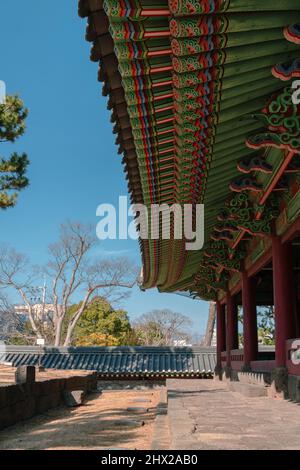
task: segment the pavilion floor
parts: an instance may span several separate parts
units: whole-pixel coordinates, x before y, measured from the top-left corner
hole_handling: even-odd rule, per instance
[[[280,399],[274,399],[266,397],[252,398],[247,398],[236,392],[229,391],[227,383],[214,380],[193,381],[189,380],[167,380],[169,394],[168,413],[169,418],[172,449],[207,450],[237,450],[300,449],[300,436],[299,432],[300,412],[299,404]]]

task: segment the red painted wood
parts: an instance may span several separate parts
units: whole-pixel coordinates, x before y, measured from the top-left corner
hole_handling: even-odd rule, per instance
[[[232,361],[231,364],[231,368],[236,371],[241,371],[242,367],[243,367],[244,363],[243,361]]]
[[[293,152],[289,152],[286,156],[281,166],[277,172],[270,185],[267,190],[262,197],[259,202],[260,205],[264,205],[269,196],[276,186],[281,177],[284,173],[291,161],[295,155],[295,153]]]
[[[227,317],[226,336],[226,340],[227,362],[227,366],[230,367],[231,363],[231,350],[238,349],[238,314],[237,305],[234,297],[228,291],[227,296]]]
[[[246,365],[250,365],[250,362],[256,360],[258,355],[258,343],[257,322],[256,301],[256,297],[255,280],[247,275],[246,271],[242,271],[242,293],[243,315],[243,324],[244,346],[244,361]]]
[[[159,67],[154,67],[150,68],[150,74],[154,74],[158,73],[165,72],[173,70],[173,67],[171,66],[163,66]]]
[[[152,88],[156,88],[166,86],[172,85],[173,84],[173,80],[169,80],[167,81],[157,82],[152,84]]]
[[[174,121],[174,117],[169,117],[171,118],[160,119],[162,120],[157,120],[157,125],[163,124],[167,123],[172,122]]]
[[[162,50],[154,51],[149,51],[147,55],[149,57],[154,57],[167,55],[171,55],[172,53],[172,49],[166,49]]]
[[[151,16],[154,17],[159,16],[157,17],[164,16],[170,16],[170,10],[168,9],[144,9],[140,11],[140,16],[143,17],[147,17]]]
[[[173,97],[173,93],[167,93],[167,94],[156,96],[153,98],[153,101],[158,101],[166,99],[171,98]]]
[[[291,240],[297,236],[300,235],[300,218],[297,218],[295,221],[282,236],[282,241],[285,242]]]
[[[144,38],[147,39],[153,38],[168,37],[170,36],[170,32],[169,30],[166,30],[162,31],[149,31],[144,33]]]
[[[157,114],[158,113],[164,112],[166,111],[175,109],[174,108],[174,106],[172,105],[168,105],[170,106],[165,106],[161,108],[159,108],[155,110]]]
[[[221,303],[217,301],[216,305],[217,315],[216,321],[217,327],[217,366],[221,367],[221,363],[222,361],[221,359],[222,353],[225,349],[226,351],[226,331],[225,310],[225,305],[221,305]]]
[[[241,230],[240,233],[235,241],[232,246],[233,249],[235,249],[238,245],[242,239],[246,232],[245,230]]]
[[[272,371],[275,367],[276,365],[276,361],[272,360],[267,360],[263,361],[251,361],[250,365],[252,370],[252,371],[259,372],[268,372]]]
[[[293,277],[292,260],[291,245],[287,243],[281,243],[281,239],[276,235],[272,235],[272,242],[273,274],[274,303],[275,315],[275,351],[276,367],[286,366],[286,353],[285,348],[287,340],[296,336],[296,327],[294,307],[293,296],[295,293],[293,287]]]
[[[271,250],[268,250],[249,268],[248,272],[248,276],[252,276],[256,274],[265,266],[271,262],[272,258],[272,254]]]

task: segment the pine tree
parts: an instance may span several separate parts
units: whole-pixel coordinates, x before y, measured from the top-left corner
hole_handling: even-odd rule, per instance
[[[7,159],[1,158],[0,161],[0,208],[4,209],[12,207],[16,204],[18,192],[28,186],[29,181],[26,176],[26,172],[29,162],[27,155],[24,153],[20,155],[15,152]],[[22,100],[17,96],[8,96],[3,104],[0,104],[0,142],[15,142],[17,138],[23,135],[25,131],[25,122],[28,112],[24,106]]]

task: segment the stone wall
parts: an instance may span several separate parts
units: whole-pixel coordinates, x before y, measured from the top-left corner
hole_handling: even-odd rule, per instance
[[[27,381],[21,384],[4,385],[0,387],[0,430],[58,406],[64,404],[64,391],[83,390],[86,394],[97,388],[97,373],[89,373],[77,375],[75,371],[72,376],[62,377],[39,381]]]
[[[300,376],[289,375],[288,378],[288,392],[289,398],[293,401],[300,403]]]

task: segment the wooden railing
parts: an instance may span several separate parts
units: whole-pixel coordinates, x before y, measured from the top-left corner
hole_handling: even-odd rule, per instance
[[[275,366],[275,350],[274,346],[259,346],[258,359],[251,362],[251,367],[253,371],[262,372],[270,372]],[[244,365],[244,350],[242,349],[231,350],[230,357],[231,367],[233,370],[240,371]],[[227,360],[227,351],[222,351],[221,356],[222,366],[225,367]]]
[[[222,367],[225,367],[226,365],[227,357],[227,353],[226,351],[222,351],[221,354],[221,359]]]
[[[242,349],[238,349],[234,350],[231,350],[230,358],[231,362],[231,369],[239,371],[243,367],[244,363],[244,350]]]

